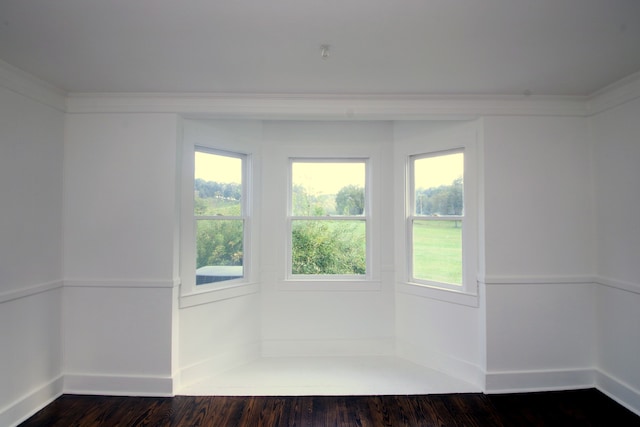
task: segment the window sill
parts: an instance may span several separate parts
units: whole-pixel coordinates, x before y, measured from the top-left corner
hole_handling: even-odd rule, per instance
[[[400,293],[431,299],[472,307],[479,307],[479,298],[477,293],[464,292],[450,289],[440,288],[432,286],[408,282],[396,283],[396,290]]]
[[[315,279],[309,280],[290,279],[279,282],[276,286],[276,289],[282,291],[303,291],[326,292],[335,292],[344,291],[348,292],[373,291],[381,291],[381,282],[368,280],[319,280]]]
[[[186,308],[233,298],[241,297],[259,292],[259,283],[239,283],[241,284],[228,285],[217,288],[211,288],[204,290],[181,295],[179,301],[179,308]]]

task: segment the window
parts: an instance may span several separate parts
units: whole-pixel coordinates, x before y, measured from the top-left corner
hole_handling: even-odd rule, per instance
[[[288,278],[365,279],[368,273],[367,241],[369,216],[367,180],[367,159],[290,159],[290,171],[288,234],[289,238],[288,251]]]
[[[253,122],[246,122],[219,120],[196,120],[184,119],[181,124],[179,188],[180,210],[180,228],[173,231],[180,245],[174,245],[174,254],[179,255],[180,308],[189,307],[258,292],[259,287],[256,281],[259,241],[252,215],[256,206],[255,189],[260,160],[260,127]]]
[[[193,215],[195,223],[196,269],[196,286],[239,279],[245,277],[245,245],[247,229],[246,188],[245,183],[246,155],[221,151],[196,146],[194,153]]]
[[[463,275],[463,233],[465,225],[464,202],[464,154],[462,150],[457,150],[410,156],[410,208],[407,231],[410,250],[410,281],[415,283],[432,284],[447,288],[462,289],[464,284]]]

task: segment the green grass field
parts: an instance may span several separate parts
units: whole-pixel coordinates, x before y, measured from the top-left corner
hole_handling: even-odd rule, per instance
[[[413,260],[414,272],[414,277],[418,279],[455,284],[462,284],[462,229],[459,221],[414,221],[413,232],[414,256]]]

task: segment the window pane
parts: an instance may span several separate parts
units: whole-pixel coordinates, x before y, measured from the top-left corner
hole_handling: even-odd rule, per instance
[[[294,161],[292,165],[292,187],[291,191],[292,207],[292,215],[297,216],[355,215],[364,215],[365,203],[365,165],[364,161],[350,162],[314,162]]]
[[[364,221],[352,220],[295,220],[292,224],[292,274],[329,275],[364,275],[366,271],[366,226]]]
[[[414,160],[414,211],[417,216],[463,215],[463,174],[464,166],[463,153],[454,153],[439,156],[419,158]]]
[[[196,284],[211,283],[243,277],[243,220],[198,220],[196,245],[197,251]]]
[[[462,285],[462,221],[444,220],[427,221],[423,220],[413,220],[413,277],[417,279]]]
[[[194,209],[194,215],[230,215],[237,216],[241,215],[242,179],[242,159],[240,158],[197,151],[195,152]]]

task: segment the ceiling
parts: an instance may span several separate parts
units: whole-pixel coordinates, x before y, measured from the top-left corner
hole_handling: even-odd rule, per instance
[[[482,94],[587,95],[640,70],[640,0],[179,0],[0,0],[0,59],[69,92],[185,92],[273,94],[422,94],[469,95]],[[323,60],[319,46],[329,44],[329,57]]]

